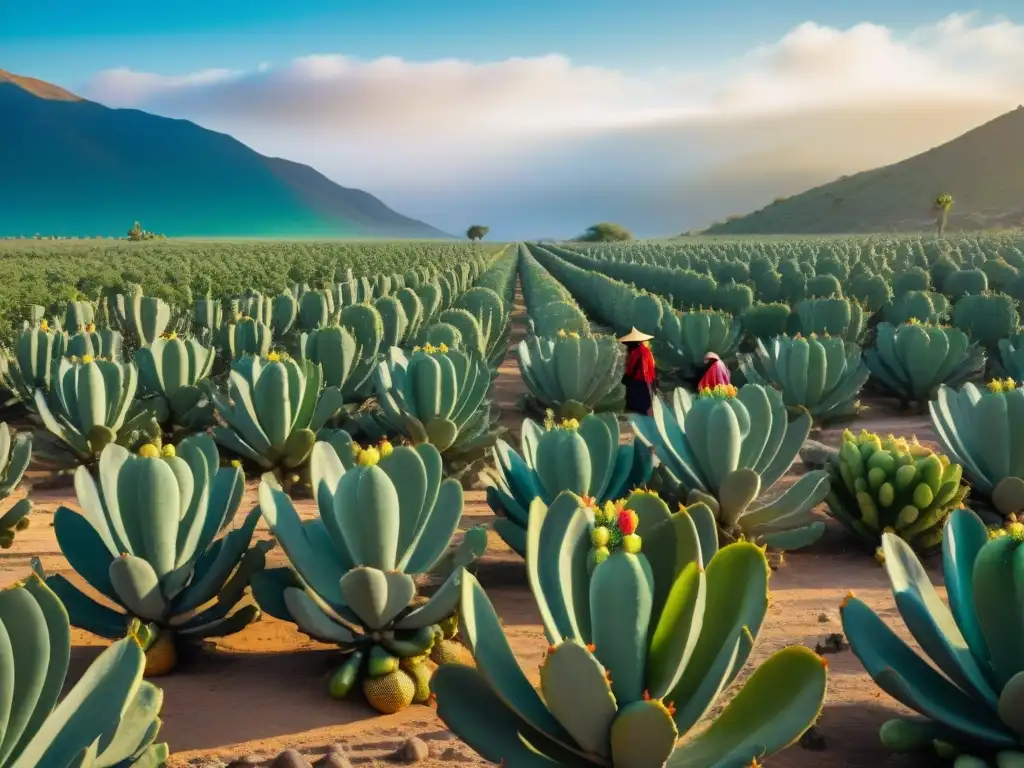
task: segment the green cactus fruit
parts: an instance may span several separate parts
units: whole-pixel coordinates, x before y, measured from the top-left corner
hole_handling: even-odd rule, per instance
[[[328,690],[331,698],[340,699],[346,698],[359,678],[359,672],[363,657],[363,652],[354,650],[346,659],[332,674],[328,683]]]

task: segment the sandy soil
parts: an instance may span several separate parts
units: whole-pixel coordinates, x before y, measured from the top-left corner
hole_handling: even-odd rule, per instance
[[[428,706],[414,706],[394,716],[379,716],[362,701],[334,702],[326,696],[326,681],[332,667],[330,650],[298,633],[294,627],[268,617],[198,654],[172,676],[157,680],[165,693],[162,737],[172,748],[171,768],[218,765],[247,754],[274,755],[291,746],[315,759],[335,744],[344,744],[354,765],[383,763],[408,736],[420,736],[430,747],[429,766],[450,762],[483,763],[448,731]],[[839,529],[831,526],[827,537],[808,551],[786,554],[785,563],[771,576],[772,604],[752,659],[754,663],[787,644],[805,644],[813,648],[823,634],[841,631],[837,607],[849,589],[902,629],[884,574],[872,557],[846,540]],[[903,709],[874,686],[850,652],[828,656],[830,675],[829,696],[818,726],[827,746],[823,752],[795,746],[766,762],[774,768],[837,768],[841,766],[902,766],[916,763],[888,755],[877,740],[878,725]],[[534,677],[546,645],[520,559],[492,533],[488,553],[473,567],[503,620],[513,648],[525,670]],[[62,504],[75,505],[71,489],[38,490],[32,527],[19,535],[14,549],[0,552],[0,588],[25,575],[32,557],[41,557],[45,569],[75,578],[57,547],[52,529],[53,512]],[[933,439],[926,417],[903,417],[890,404],[874,401],[853,427]],[[501,369],[494,392],[505,426],[516,435],[523,416],[515,412],[515,401],[524,389],[511,354]],[[73,682],[104,645],[104,640],[74,629],[73,664],[69,682]],[[494,519],[480,491],[468,492],[462,530]],[[828,430],[814,437],[835,444],[840,430]],[[255,486],[250,485],[242,512],[255,503]],[[280,549],[270,553],[273,565],[284,562]],[[302,502],[304,514],[316,514],[311,502]],[[935,562],[930,564],[935,581],[942,581]],[[517,324],[512,344],[521,339],[522,327]],[[262,523],[258,535],[269,536]],[[800,474],[795,466],[788,481]]]

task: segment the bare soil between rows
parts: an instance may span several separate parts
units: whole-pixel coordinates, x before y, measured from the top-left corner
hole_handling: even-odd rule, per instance
[[[416,735],[428,743],[430,755],[423,765],[432,767],[453,762],[484,764],[483,760],[448,731],[430,706],[413,706],[393,716],[380,716],[355,694],[350,701],[332,701],[325,688],[336,657],[329,647],[311,641],[290,625],[266,616],[243,631],[199,651],[172,675],[154,680],[165,692],[161,738],[172,748],[171,768],[220,764],[245,755],[260,754],[270,758],[286,748],[296,748],[314,761],[333,745],[344,744],[354,765],[384,764],[405,739]],[[826,537],[808,550],[788,554],[770,579],[772,603],[751,660],[737,682],[741,684],[755,664],[783,646],[800,643],[813,648],[823,635],[841,631],[838,603],[851,589],[909,641],[894,605],[883,568],[831,523]],[[928,765],[932,763],[889,755],[878,741],[877,730],[886,719],[907,712],[872,683],[850,651],[829,656],[829,691],[818,726],[826,748],[816,752],[797,745],[762,763],[773,768],[821,768]],[[472,568],[495,606],[522,667],[534,680],[546,645],[521,560],[491,532],[487,554]],[[72,488],[37,490],[31,528],[19,534],[13,549],[0,552],[0,588],[26,575],[33,557],[39,557],[48,573],[60,573],[77,580],[58,548],[52,529],[53,514],[59,505],[77,506]],[[514,407],[524,389],[511,349],[523,336],[521,299],[517,304],[509,356],[501,368],[492,393],[515,446],[523,416]],[[892,404],[873,400],[851,427],[934,440],[927,417],[901,415]],[[73,684],[107,641],[73,629],[72,669],[67,683]],[[469,491],[461,530],[494,520],[481,491]],[[239,517],[256,504],[256,484],[250,483]],[[835,445],[842,428],[823,431],[814,438]],[[304,517],[317,514],[310,500],[298,502]],[[283,553],[275,547],[269,558],[272,565],[284,564]],[[937,562],[930,562],[933,581],[942,583]],[[786,479],[790,482],[802,472],[798,461]],[[269,538],[265,524],[261,523],[256,536]]]

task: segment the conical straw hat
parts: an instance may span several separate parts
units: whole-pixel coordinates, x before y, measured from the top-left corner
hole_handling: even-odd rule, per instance
[[[649,340],[653,338],[653,336],[643,333],[634,327],[630,330],[632,331],[617,340],[621,343],[634,342],[641,342]]]

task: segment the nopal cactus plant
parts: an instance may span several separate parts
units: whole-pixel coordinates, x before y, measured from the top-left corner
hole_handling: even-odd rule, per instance
[[[303,521],[289,498],[268,475],[260,485],[259,498],[264,518],[284,550],[291,567],[264,570],[253,578],[254,594],[262,609],[276,618],[296,624],[300,631],[319,641],[337,645],[345,659],[329,680],[330,695],[342,699],[359,683],[370,705],[388,714],[428,699],[431,668],[426,662],[469,661],[465,649],[452,640],[457,626],[455,617],[465,566],[478,557],[486,546],[486,532],[481,526],[468,532],[452,558],[452,572],[429,600],[418,598],[413,576],[431,571],[445,556],[462,515],[463,493],[458,481],[443,479],[440,453],[432,445],[368,448],[359,451],[355,466],[340,457],[330,443],[321,441],[314,446],[310,469],[319,516]]]
[[[739,364],[749,383],[773,385],[779,389],[787,406],[807,409],[816,423],[855,416],[860,404],[854,400],[870,375],[867,366],[862,360],[860,346],[844,342],[842,338],[812,335],[808,337],[779,336],[767,344],[761,339],[757,340],[756,355],[739,355]]]
[[[0,714],[0,768],[120,768],[163,765],[169,754],[166,743],[154,743],[161,726],[162,691],[143,680],[144,654],[135,636],[120,639],[98,657],[58,703],[69,669],[71,642],[68,615],[57,596],[46,585],[38,572],[23,581],[0,592],[0,679],[4,679],[7,705]]]
[[[763,551],[750,543],[736,543],[717,552],[712,515],[706,508],[692,518],[685,510],[673,515],[658,497],[640,493],[604,512],[566,491],[549,507],[535,500],[529,517],[527,573],[550,646],[540,669],[540,692],[535,690],[519,667],[494,609],[477,580],[468,574],[462,579],[461,629],[476,659],[476,668],[454,665],[438,668],[432,683],[442,721],[486,760],[512,767],[545,763],[581,766],[675,766],[679,768],[723,768],[750,764],[795,742],[817,718],[824,698],[827,674],[824,661],[806,647],[794,646],[780,650],[763,662],[723,711],[700,734],[689,734],[745,665],[767,609],[768,568]],[[697,530],[710,525],[710,537]]]
[[[961,465],[971,485],[970,505],[987,523],[1000,525],[1011,515],[1024,512],[1024,448],[1017,454],[1016,433],[1024,417],[1024,392],[1013,379],[1000,380],[996,379],[983,388],[967,382],[959,391],[947,386],[940,387],[936,398],[929,405],[932,423],[941,444],[952,460]]]
[[[958,509],[949,516],[943,537],[942,562],[948,605],[941,600],[928,574],[907,542],[891,532],[883,535],[884,562],[898,610],[915,641],[915,649],[906,644],[874,611],[850,593],[841,607],[842,626],[852,650],[879,688],[922,717],[893,719],[882,725],[880,739],[891,751],[901,753],[929,753],[947,759],[957,756],[956,766],[1014,766],[1024,761],[1024,661],[1020,652],[1023,608],[1024,561],[1021,557],[1024,524],[1012,523],[992,536],[981,519],[968,509]]]
[[[846,429],[839,450],[825,461],[832,480],[826,502],[831,515],[863,543],[876,549],[876,557],[882,557],[879,548],[883,532],[891,532],[922,552],[941,544],[943,526],[950,513],[962,504],[969,488],[961,483],[962,466],[920,444],[916,438],[909,440],[892,436],[884,438],[864,430],[857,436]]]
[[[543,409],[553,409],[559,418],[580,419],[593,412],[621,412],[625,403],[625,389],[622,383],[625,361],[625,349],[614,337],[582,335],[562,330],[555,338],[531,337],[517,344],[515,353],[519,369],[533,401]]]
[[[493,452],[498,483],[487,488],[487,502],[498,518],[494,524],[495,530],[507,545],[521,555],[525,554],[528,517],[532,502],[538,498],[549,504],[563,491],[572,491],[578,495],[593,498],[599,503],[620,498],[633,489],[646,485],[653,473],[653,459],[649,448],[637,439],[626,445],[619,445],[619,423],[612,414],[592,414],[581,419],[556,422],[551,417],[541,426],[529,419],[524,420],[522,430],[522,457],[503,440],[498,440]]]
[[[714,510],[722,533],[730,539],[748,539],[782,549],[794,549],[811,544],[824,533],[824,522],[813,515],[813,507],[824,499],[829,487],[828,473],[819,469],[807,473],[781,495],[766,500],[763,495],[782,477],[794,461],[811,428],[811,416],[805,411],[790,421],[781,394],[773,389],[751,383],[739,389],[729,385],[703,390],[695,397],[681,388],[675,390],[671,410],[658,396],[653,403],[653,416],[632,415],[629,420],[640,439],[654,447],[673,494],[690,502],[704,502]]]
[[[206,392],[200,385],[212,372],[216,351],[194,339],[182,339],[171,333],[136,351],[133,360],[138,367],[141,388],[147,394],[162,400],[160,412],[168,415],[171,424],[187,430],[204,429],[213,424],[213,405]]]
[[[985,353],[981,348],[971,342],[963,331],[951,327],[923,323],[912,320],[897,327],[884,322],[877,325],[875,345],[865,350],[865,360],[873,378],[886,390],[905,403],[925,404],[942,384],[957,386],[982,369],[985,363]]]
[[[17,488],[31,459],[32,447],[32,439],[30,433],[20,433],[13,436],[7,423],[0,423],[0,501],[6,500]],[[0,549],[7,549],[12,546],[16,532],[26,529],[29,524],[28,516],[32,508],[32,502],[28,497],[24,497],[0,512]]]
[[[86,357],[80,358],[63,358],[55,362],[51,389],[48,395],[41,389],[35,392],[36,409],[48,432],[49,444],[37,446],[40,454],[55,461],[70,464],[92,463],[107,445],[116,443],[132,447],[157,437],[161,432],[153,405],[136,399],[138,376],[135,364]]]
[[[219,467],[219,457],[213,440],[203,433],[184,439],[177,448],[145,445],[137,456],[117,445],[107,446],[100,459],[97,482],[85,467],[78,470],[74,480],[82,514],[62,506],[55,512],[54,528],[59,548],[77,574],[120,611],[96,601],[59,574],[49,576],[46,581],[66,606],[73,625],[105,638],[121,638],[132,628],[146,645],[146,675],[166,674],[174,669],[182,645],[236,633],[260,616],[256,605],[242,603],[251,574],[263,567],[268,542],[249,547],[260,512],[255,508],[240,527],[229,531],[244,492],[244,478],[238,466]]]
[[[259,356],[264,357],[270,353],[273,334],[270,327],[259,320],[246,316],[239,315],[234,320],[221,327],[219,338],[219,346],[224,357],[229,361],[235,361],[247,356]]]
[[[295,469],[305,464],[316,440],[316,434],[342,406],[342,395],[336,387],[322,388],[323,375],[320,367],[307,360],[297,360],[273,351],[266,357],[247,356],[233,362],[229,378],[227,395],[214,389],[211,394],[216,413],[227,425],[213,427],[213,436],[221,446],[266,470],[280,471]]]
[[[44,309],[40,306],[32,306],[30,310],[30,319],[26,320],[14,343],[13,354],[10,354],[4,382],[22,402],[34,407],[35,392],[40,389],[48,393],[55,362],[63,356],[66,344],[66,335],[58,329],[53,329],[44,315]]]
[[[416,444],[429,442],[443,454],[462,455],[481,453],[492,445],[497,436],[487,395],[490,385],[490,373],[486,360],[478,353],[427,345],[415,348],[410,355],[397,348],[392,348],[376,370],[374,382],[383,416],[389,424]]]

